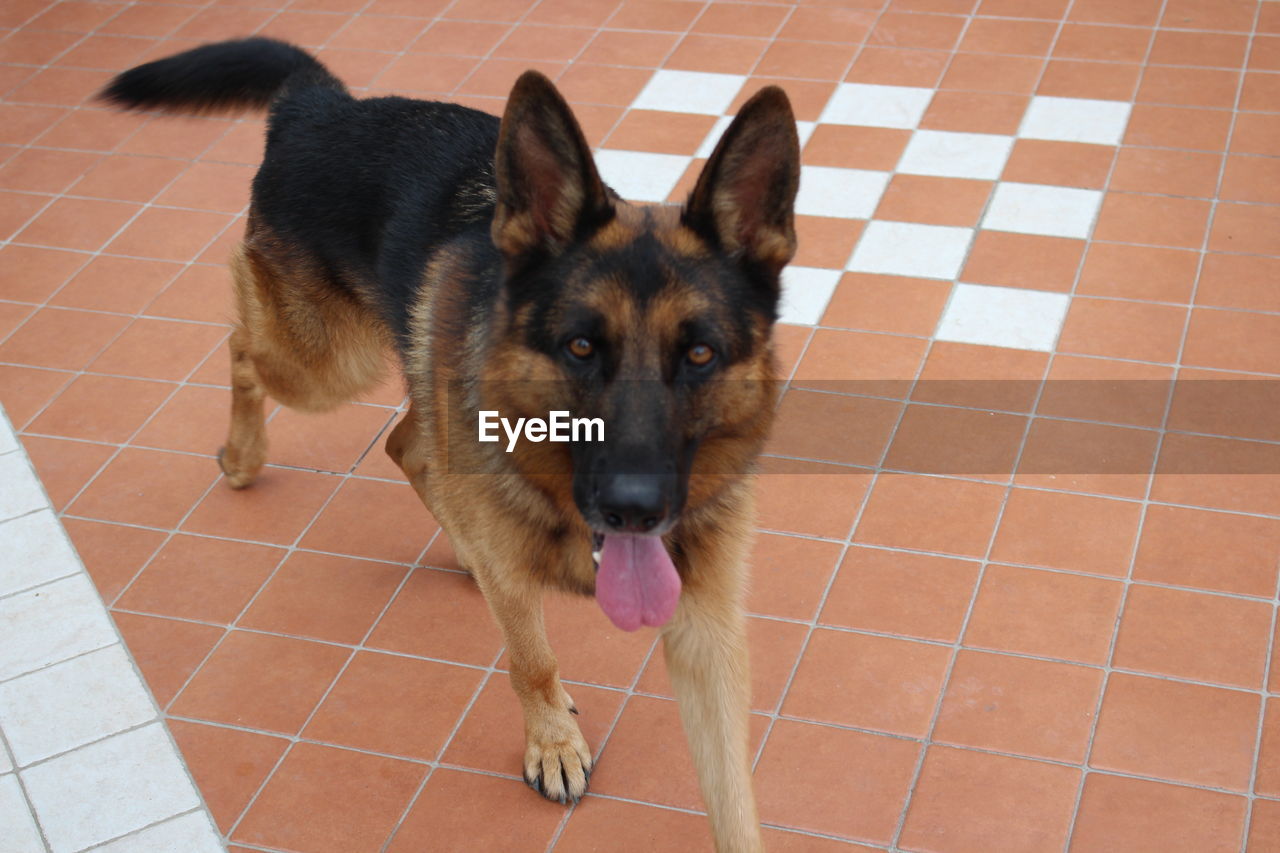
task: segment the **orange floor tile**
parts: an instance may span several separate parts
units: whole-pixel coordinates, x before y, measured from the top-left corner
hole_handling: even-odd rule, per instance
[[[163,712],[220,831],[234,851],[710,850],[710,835],[654,633],[620,633],[590,601],[549,600],[549,633],[599,763],[587,798],[569,809],[541,800],[519,781],[523,741],[500,635],[448,543],[381,449],[403,406],[397,382],[329,416],[271,413],[271,465],[252,490],[231,492],[213,464],[227,408],[228,256],[241,230],[264,127],[260,116],[194,118],[113,112],[90,97],[115,71],[211,40],[260,32],[309,47],[358,93],[441,98],[496,112],[519,71],[534,66],[555,79],[579,115],[607,178],[642,200],[680,199],[736,105],[762,84],[779,83],[791,93],[805,146],[796,258],[777,344],[788,382],[761,476],[750,624],[756,790],[770,850],[901,850],[955,853],[1280,852],[1280,640],[1276,632],[1280,510],[1280,3],[1273,0],[392,0],[8,0],[0,9],[0,399]]]

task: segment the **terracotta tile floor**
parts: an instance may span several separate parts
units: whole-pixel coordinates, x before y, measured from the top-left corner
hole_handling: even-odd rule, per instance
[[[252,0],[220,3],[8,0],[0,23],[0,398],[159,704],[219,827],[235,850],[705,850],[709,833],[653,633],[619,634],[590,601],[549,600],[550,633],[600,763],[589,797],[570,810],[538,799],[520,783],[521,728],[498,632],[444,539],[382,453],[381,440],[403,407],[396,383],[330,416],[273,415],[271,466],[253,490],[232,494],[212,463],[225,418],[228,293],[223,265],[243,223],[249,178],[261,152],[261,119],[119,115],[88,100],[113,71],[212,39],[262,32],[310,47],[357,91],[445,98],[495,112],[519,70],[536,66],[556,79],[576,108],[609,182],[636,200],[679,199],[738,103],[763,83],[780,82],[792,95],[806,148],[797,264],[789,271],[778,344],[789,382],[762,479],[751,623],[757,791],[771,849],[798,851],[1280,851],[1280,665],[1275,626],[1280,515],[1280,2],[1245,0],[861,0],[763,4],[682,0]]]

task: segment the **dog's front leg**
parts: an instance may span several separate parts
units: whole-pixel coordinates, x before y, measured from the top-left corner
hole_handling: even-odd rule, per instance
[[[718,853],[752,853],[764,850],[751,782],[748,724],[750,689],[743,609],[736,576],[724,573],[711,584],[686,589],[673,620],[664,631],[664,654],[712,827]]]
[[[576,801],[585,793],[592,763],[590,750],[572,714],[578,711],[560,682],[557,662],[545,634],[541,590],[531,585],[514,585],[508,580],[499,581],[477,570],[475,576],[504,635],[510,660],[511,683],[522,705],[525,724],[526,746],[524,761],[524,778],[529,785],[549,799],[564,803],[571,799]]]

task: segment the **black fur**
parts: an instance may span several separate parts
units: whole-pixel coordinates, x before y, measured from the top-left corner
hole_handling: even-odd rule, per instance
[[[332,280],[370,299],[402,344],[407,342],[409,320],[427,262],[444,245],[464,237],[475,257],[476,269],[499,270],[498,254],[487,237],[496,195],[491,159],[500,126],[497,117],[456,105],[391,97],[360,100],[327,88],[288,90],[271,108],[265,157],[253,184],[255,213],[272,232],[322,262]]]
[[[737,454],[756,453],[768,422],[760,403],[770,393],[746,391],[724,416],[700,410],[711,378],[737,362],[759,357],[759,376],[769,355],[759,345],[776,317],[780,271],[795,250],[792,205],[799,178],[799,151],[791,109],[782,90],[768,87],[749,100],[711,157],[677,223],[675,211],[626,207],[602,181],[581,128],[550,80],[531,70],[517,79],[503,119],[457,105],[392,97],[357,100],[312,57],[286,43],[258,38],[209,45],[127,71],[111,82],[102,97],[133,107],[219,108],[269,106],[265,154],[255,179],[244,252],[276,287],[301,301],[352,303],[375,313],[395,338],[412,386],[479,348],[521,342],[563,369],[569,410],[612,423],[610,443],[575,443],[571,449],[572,498],[592,529],[649,530],[683,511],[695,454],[706,440],[721,440]],[[606,282],[626,293],[609,297],[620,311],[634,303],[641,312],[669,293],[689,314],[656,314],[678,327],[647,339],[611,330],[592,297]],[[425,287],[436,287],[426,328],[411,327]],[[605,511],[629,501],[657,514],[637,519]],[[580,336],[592,344],[584,356],[566,345]],[[695,363],[689,352],[697,347],[712,353],[710,361]],[[428,364],[414,343],[432,340]]]
[[[407,343],[409,317],[427,260],[444,244],[462,237],[475,252],[475,269],[492,271],[481,290],[492,293],[500,263],[487,233],[496,197],[493,158],[500,123],[498,117],[456,105],[394,97],[357,100],[319,62],[297,47],[272,39],[252,38],[203,46],[123,72],[100,94],[104,99],[131,107],[177,107],[189,111],[270,106],[265,156],[253,183],[255,220],[320,263],[329,279],[374,303],[402,345]]]
[[[728,257],[696,269],[682,263],[650,237],[602,255],[581,247],[588,234],[580,232],[563,252],[549,256],[539,252],[516,268],[508,267],[489,236],[498,193],[494,164],[500,125],[498,117],[457,105],[395,97],[357,99],[315,59],[297,47],[265,37],[209,44],[123,72],[100,94],[104,99],[133,108],[169,107],[192,111],[269,106],[267,139],[263,163],[254,179],[252,221],[293,248],[332,283],[375,307],[404,350],[408,344],[410,312],[418,297],[427,263],[445,246],[465,260],[467,317],[490,309],[504,288],[512,308],[535,304],[529,345],[548,353],[558,352],[564,332],[547,322],[578,277],[590,281],[606,268],[643,302],[667,280],[698,281],[720,299],[704,335],[729,362],[749,354],[752,316],[773,323],[778,295],[777,274]],[[575,123],[561,128],[552,119],[569,109],[551,89],[529,107],[524,120],[539,130],[551,150],[598,182],[588,148]],[[609,217],[599,212],[580,221],[580,230],[591,231]],[[606,208],[617,195],[599,183],[592,188]],[[522,179],[520,160],[505,159],[510,178]],[[698,222],[698,230],[713,242],[711,224]]]
[[[250,38],[201,46],[177,55],[138,66],[118,75],[100,95],[103,99],[127,108],[165,107],[182,109],[187,112],[207,112],[238,108],[267,106],[287,81],[296,76],[305,77],[309,83],[344,91],[343,85],[309,54],[287,43],[267,38]]]

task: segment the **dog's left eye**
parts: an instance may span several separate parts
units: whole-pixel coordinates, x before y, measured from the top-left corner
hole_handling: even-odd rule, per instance
[[[573,357],[583,360],[590,358],[594,354],[595,346],[589,339],[579,336],[570,340],[566,345],[566,349]]]
[[[698,344],[689,348],[686,354],[686,358],[691,365],[698,367],[704,367],[710,364],[715,358],[715,351],[710,347],[704,344]]]

